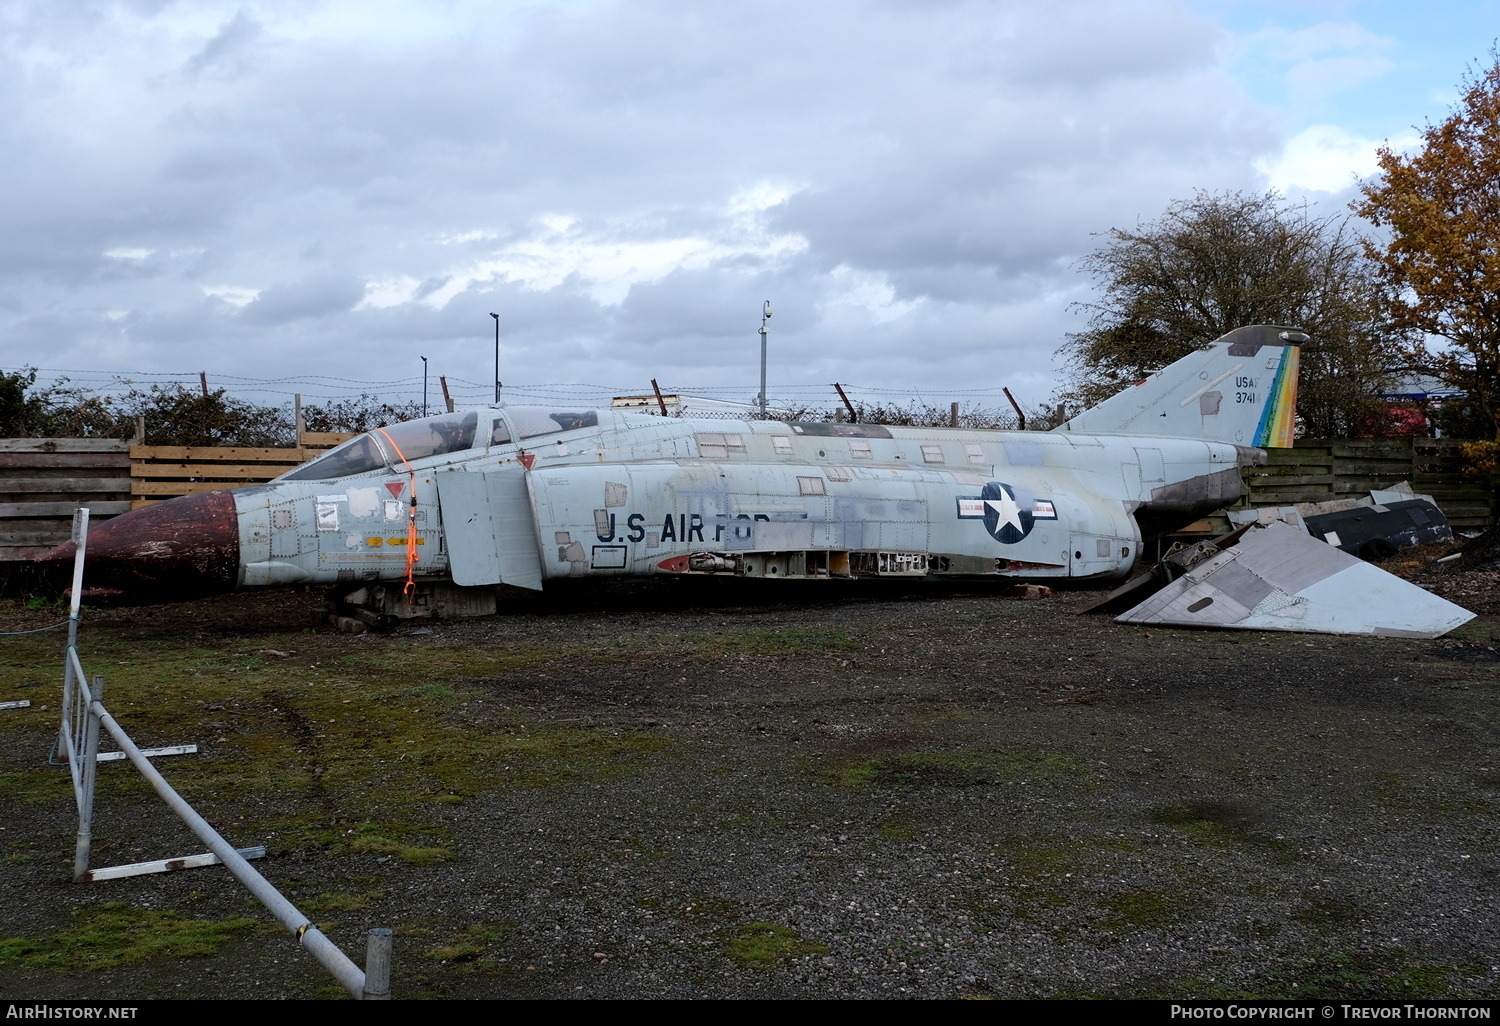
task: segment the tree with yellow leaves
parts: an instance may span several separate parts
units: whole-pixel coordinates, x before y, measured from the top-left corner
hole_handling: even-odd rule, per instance
[[[1389,234],[1384,247],[1366,241],[1367,254],[1378,266],[1393,324],[1427,337],[1421,348],[1422,363],[1451,385],[1464,389],[1500,441],[1500,57],[1492,50],[1493,65],[1487,72],[1471,72],[1464,81],[1462,98],[1446,121],[1426,127],[1420,151],[1408,156],[1385,146],[1379,149],[1380,176],[1362,186],[1363,199],[1352,204],[1356,212]]]

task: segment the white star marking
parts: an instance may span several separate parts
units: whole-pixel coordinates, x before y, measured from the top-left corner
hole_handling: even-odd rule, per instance
[[[999,518],[996,527],[997,532],[1000,526],[1008,524],[1013,526],[1019,532],[1024,532],[1024,528],[1020,519],[1020,509],[1013,498],[1002,488],[1000,498],[985,500],[986,505],[995,510]]]

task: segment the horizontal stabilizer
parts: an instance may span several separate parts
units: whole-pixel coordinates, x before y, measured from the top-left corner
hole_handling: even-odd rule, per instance
[[[1091,434],[1126,434],[1193,438],[1258,447],[1292,447],[1301,345],[1308,337],[1299,330],[1267,325],[1253,325],[1237,328],[1061,425],[1057,430]]]
[[[1473,619],[1474,614],[1288,525],[1275,522],[1248,532],[1239,543],[1202,562],[1134,608],[1118,617],[1116,622],[1128,623],[1427,638],[1436,638]]]

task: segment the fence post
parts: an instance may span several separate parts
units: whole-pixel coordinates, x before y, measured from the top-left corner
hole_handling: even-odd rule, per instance
[[[385,928],[374,928],[368,933],[364,988],[362,996],[362,1000],[390,1000],[390,976],[392,952],[392,930]]]
[[[88,507],[78,507],[74,513],[71,538],[75,545],[75,561],[73,571],[67,645],[64,656],[65,670],[63,684],[61,724],[58,743],[59,749],[70,759],[76,758],[76,746],[72,743],[76,730],[76,688],[85,686],[81,678],[75,681],[74,660],[70,657],[76,650],[83,575],[90,512]],[[70,775],[75,787],[75,798],[80,780],[77,763],[70,763]]]
[[[88,882],[91,840],[92,809],[95,791],[99,741],[100,720],[93,703],[102,701],[104,678],[96,674],[93,679],[92,691],[85,702],[87,718],[81,750],[77,755],[81,762],[81,784],[79,800],[79,824],[75,849],[74,882]]]

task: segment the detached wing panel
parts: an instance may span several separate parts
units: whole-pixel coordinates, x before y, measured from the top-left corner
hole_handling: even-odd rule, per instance
[[[1385,636],[1436,638],[1472,619],[1474,614],[1283,523],[1274,523],[1249,532],[1239,543],[1190,569],[1188,573],[1118,618],[1116,622]]]
[[[454,583],[465,586],[508,585],[541,591],[541,569],[536,537],[535,519],[523,469],[507,467],[480,473],[458,471],[436,475],[446,543]]]

